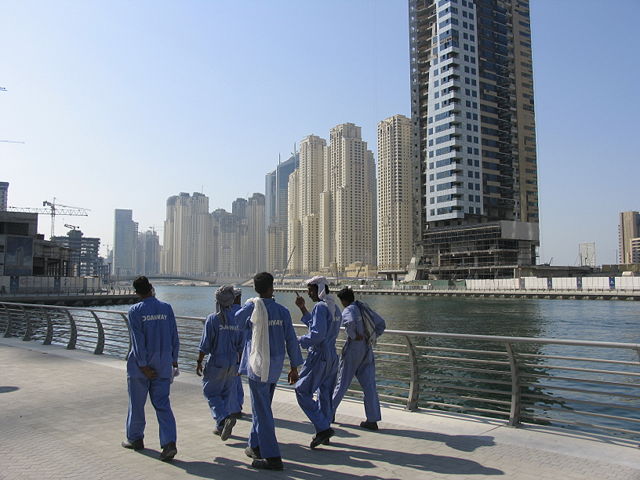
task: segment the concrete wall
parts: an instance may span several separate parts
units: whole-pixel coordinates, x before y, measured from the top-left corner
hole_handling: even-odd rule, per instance
[[[16,279],[12,284],[10,276],[0,276],[0,294],[19,293],[23,294],[34,293],[64,293],[89,292],[101,290],[102,285],[99,277],[55,277],[33,276],[12,277]]]
[[[526,277],[511,279],[506,279],[466,280],[466,288],[469,290],[610,290],[614,289],[625,290],[640,290],[640,277],[628,277],[560,277],[548,278]]]

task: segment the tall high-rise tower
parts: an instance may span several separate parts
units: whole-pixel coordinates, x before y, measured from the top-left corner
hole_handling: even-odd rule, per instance
[[[0,182],[0,211],[6,211],[8,207],[8,193],[9,183],[7,182]]]
[[[515,267],[535,264],[536,248],[539,244],[537,170],[530,25],[528,0],[409,0],[410,34],[413,166],[414,238],[417,278],[488,278],[512,276]]]
[[[113,261],[112,272],[115,277],[137,275],[136,269],[137,262],[136,253],[138,229],[138,224],[132,220],[132,210],[126,209],[115,209],[115,216],[114,230]]]
[[[640,214],[636,211],[630,211],[626,212],[621,212],[619,216],[619,259],[619,263],[623,264],[636,263],[634,260],[632,248],[632,240],[637,239],[640,235]]]
[[[298,166],[299,162],[299,156],[296,152],[287,160],[278,164],[275,170],[267,174],[265,180],[265,210],[266,232],[266,270],[270,272],[282,271],[286,266],[288,258],[287,252],[288,196],[288,185],[289,177]]]
[[[412,251],[411,168],[411,120],[402,115],[396,115],[382,121],[378,125],[378,188],[377,192],[378,222],[377,248],[378,258],[377,264],[378,271],[391,273],[405,271],[412,257]]]
[[[320,239],[321,267],[332,270],[331,266],[335,262],[336,269],[341,271],[358,261],[365,265],[376,265],[376,188],[375,165],[372,152],[367,148],[367,143],[361,139],[361,127],[348,123],[335,126],[330,133],[330,145],[325,156],[324,175],[325,183],[320,205],[321,216]]]

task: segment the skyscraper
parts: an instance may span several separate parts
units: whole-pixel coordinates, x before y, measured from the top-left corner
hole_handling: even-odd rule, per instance
[[[330,144],[326,152],[323,172],[324,186],[320,203],[320,264],[323,269],[331,271],[333,266],[339,271],[343,271],[350,265],[356,262],[360,262],[365,265],[376,265],[376,188],[375,165],[372,152],[367,149],[367,143],[361,139],[361,127],[348,123],[335,126],[330,132]]]
[[[630,211],[626,212],[621,212],[619,216],[619,263],[624,264],[635,263],[633,259],[632,244],[632,239],[640,238],[640,214],[636,211]]]
[[[176,196],[170,197],[167,201],[166,219],[164,225],[164,248],[162,254],[162,272],[170,274],[210,274],[214,271],[213,256],[211,249],[212,223],[211,216],[208,211],[209,205],[209,198],[201,193],[195,192],[192,196],[184,192]]]
[[[253,274],[264,271],[266,267],[265,258],[266,258],[265,241],[265,196],[261,193],[255,193],[248,199],[247,210],[248,238],[248,250],[245,254],[249,260],[249,264],[248,273]]]
[[[412,116],[413,130],[413,173],[415,278],[488,278],[512,276],[515,267],[536,264],[536,248],[539,244],[537,168],[530,25],[528,0],[409,0]]]
[[[67,236],[56,236],[51,240],[60,246],[70,249],[69,260],[69,265],[70,275],[75,276],[97,276],[101,274],[102,263],[99,257],[100,239],[96,238],[84,237],[82,231],[74,227],[68,231]]]
[[[378,219],[377,251],[378,255],[377,266],[379,271],[389,273],[405,271],[411,259],[413,246],[411,196],[411,120],[402,115],[396,115],[382,121],[378,125],[378,187],[377,191]]]
[[[137,256],[137,272],[143,275],[147,275],[158,274],[160,271],[160,248],[159,237],[155,230],[150,229],[143,233],[139,233],[138,237]]]
[[[266,270],[272,272],[284,270],[288,259],[287,252],[288,196],[288,185],[289,177],[298,166],[300,156],[296,153],[287,160],[278,164],[275,170],[266,175],[265,184],[265,210],[266,232]]]
[[[126,209],[115,209],[115,216],[113,254],[113,259],[112,274],[117,278],[124,276],[132,276],[137,274],[136,269],[137,266],[136,255],[138,224],[132,220],[132,210]]]

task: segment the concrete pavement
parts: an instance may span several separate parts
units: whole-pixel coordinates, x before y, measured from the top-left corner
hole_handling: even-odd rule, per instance
[[[346,480],[355,477],[366,479],[456,479],[497,477],[513,479],[640,479],[640,450],[634,444],[544,427],[509,428],[501,421],[434,411],[407,412],[398,407],[384,406],[380,432],[369,432],[358,427],[364,412],[361,402],[346,400],[340,406],[332,445],[312,451],[308,447],[314,429],[299,408],[291,391],[278,388],[274,401],[278,437],[285,465],[285,472],[260,472],[249,468],[250,460],[243,454],[251,421],[248,415],[237,423],[232,436],[226,443],[211,433],[214,426],[201,390],[199,377],[186,371],[173,383],[171,399],[178,426],[178,455],[172,463],[160,463],[157,423],[151,405],[147,404],[146,450],[135,452],[121,448],[127,407],[125,363],[119,359],[13,339],[1,338],[0,346],[0,479],[178,479],[183,478],[226,479],[273,478]],[[251,410],[246,388],[245,412]]]

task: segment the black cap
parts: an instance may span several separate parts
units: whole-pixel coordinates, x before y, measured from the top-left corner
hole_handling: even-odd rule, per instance
[[[147,295],[151,293],[152,288],[151,284],[146,276],[138,276],[133,282],[133,287],[136,293],[142,295]]]

